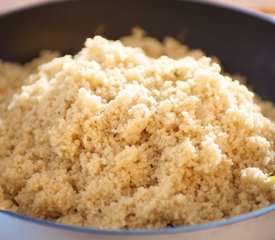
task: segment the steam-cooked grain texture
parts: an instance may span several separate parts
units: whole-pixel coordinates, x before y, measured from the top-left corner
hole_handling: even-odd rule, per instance
[[[0,62],[0,205],[5,208],[31,216],[64,223],[98,228],[119,229],[149,229],[200,223],[234,216],[267,206],[275,201],[275,184],[269,176],[275,173],[274,153],[275,123],[263,116],[260,106],[274,122],[274,106],[258,99],[256,104],[253,93],[243,84],[222,73],[219,65],[199,51],[191,51],[172,38],[168,38],[162,43],[146,36],[137,30],[132,37],[125,37],[121,40],[127,45],[144,48],[125,47],[120,41],[109,41],[99,36],[87,40],[83,49],[75,56],[59,57],[55,54],[46,52],[38,59],[24,66],[16,64]]]

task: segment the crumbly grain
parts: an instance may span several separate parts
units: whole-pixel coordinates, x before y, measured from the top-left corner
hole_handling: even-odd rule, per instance
[[[191,50],[172,38],[166,38],[163,43],[146,35],[140,31],[135,31],[133,36],[124,37],[119,41],[109,41],[99,36],[87,40],[83,49],[76,55],[59,57],[54,53],[45,52],[40,58],[26,65],[0,62],[0,203],[1,207],[31,216],[63,223],[105,229],[152,229],[201,223],[234,216],[267,206],[275,201],[275,184],[269,176],[275,174],[274,153],[275,125],[274,120],[275,106],[259,99],[244,85],[232,77],[224,75],[216,60],[206,57],[198,50]]]

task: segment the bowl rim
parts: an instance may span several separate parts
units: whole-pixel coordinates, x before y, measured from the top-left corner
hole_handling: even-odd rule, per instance
[[[257,18],[264,21],[275,25],[275,17],[272,16],[251,8],[234,4],[231,4],[227,2],[220,2],[213,0],[161,0],[162,1],[169,2],[188,2],[194,4],[205,5],[228,10],[237,12],[248,16]],[[12,15],[28,10],[33,10],[53,5],[59,4],[63,4],[67,2],[86,2],[90,0],[52,0],[49,2],[31,3],[26,6],[21,6],[13,8],[8,9],[4,12],[0,12],[0,19]],[[149,1],[156,1],[160,2],[161,1],[160,0],[146,0]]]
[[[162,235],[186,233],[190,232],[194,232],[216,228],[219,228],[242,222],[260,217],[272,212],[275,211],[275,204],[270,205],[270,206],[251,212],[227,219],[210,222],[203,224],[196,225],[171,228],[158,229],[148,230],[139,229],[135,230],[122,230],[100,229],[92,228],[76,226],[57,223],[39,219],[12,212],[7,210],[0,210],[0,214],[6,215],[6,216],[34,224],[37,224],[46,227],[75,232],[95,234],[98,235],[105,235],[128,236],[156,235]]]
[[[234,217],[226,219],[214,221],[203,224],[170,228],[147,230],[121,230],[99,229],[68,225],[53,222],[44,220],[5,210],[0,209],[0,213],[9,217],[35,224],[38,224],[45,227],[48,227],[75,232],[88,233],[100,235],[118,235],[116,236],[144,235],[174,234],[192,232],[216,228],[234,224],[262,216],[275,211],[275,203],[267,207],[251,212]],[[231,4],[218,2],[211,0],[164,0],[167,2],[188,2],[194,4],[204,5],[223,9],[242,14],[247,16],[256,18],[265,22],[273,24],[275,28],[275,17],[273,17],[255,10],[244,7]],[[66,2],[87,1],[90,0],[51,0],[53,1],[35,4],[31,4],[27,6],[23,6],[16,8],[8,9],[7,11],[0,13],[0,19],[19,13],[26,11],[33,10],[57,4],[66,4]],[[149,0],[153,2],[157,0]]]

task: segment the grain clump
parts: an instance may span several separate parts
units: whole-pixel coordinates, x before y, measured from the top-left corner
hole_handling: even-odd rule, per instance
[[[162,42],[144,35],[142,31],[136,30],[132,36],[127,36],[118,41],[110,41],[98,36],[87,40],[83,49],[74,56],[67,55],[60,58],[57,53],[43,52],[41,57],[25,65],[4,62],[0,63],[0,206],[4,208],[31,216],[63,223],[103,229],[153,229],[202,223],[234,216],[267,206],[275,201],[275,184],[270,176],[275,174],[274,151],[275,130],[274,117],[275,109],[273,105],[254,97],[254,93],[234,78],[222,73],[218,63],[198,50],[192,50],[169,37]]]

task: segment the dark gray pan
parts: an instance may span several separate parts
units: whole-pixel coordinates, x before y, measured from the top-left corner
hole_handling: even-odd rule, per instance
[[[138,25],[145,29],[149,34],[161,39],[168,35],[175,36],[192,47],[203,49],[207,54],[216,56],[220,58],[226,70],[231,73],[238,73],[247,77],[249,84],[263,97],[275,102],[275,20],[256,13],[235,8],[196,1],[162,0],[80,0],[76,1],[63,1],[46,4],[0,16],[0,59],[24,62],[36,56],[41,49],[48,49],[59,50],[63,53],[75,53],[81,48],[84,39],[97,33],[112,39],[116,39],[127,34],[132,27]]]

